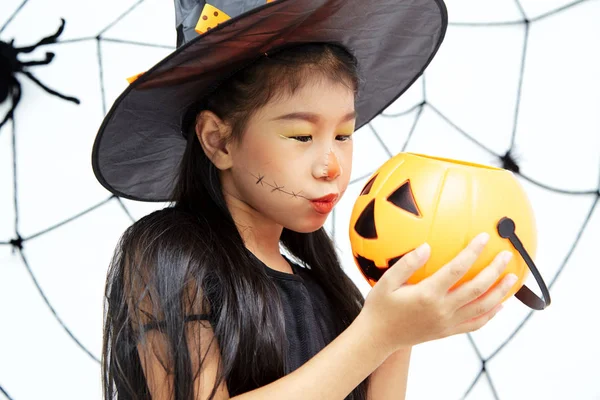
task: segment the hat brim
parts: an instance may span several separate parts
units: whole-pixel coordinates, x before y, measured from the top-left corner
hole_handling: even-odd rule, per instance
[[[306,0],[278,0],[264,5],[231,19],[180,47],[128,86],[113,104],[103,121],[95,140],[92,152],[92,168],[99,182],[113,194],[127,199],[155,202],[169,201],[186,143],[181,131],[181,120],[186,111],[218,82],[263,54],[291,44],[323,42],[342,45],[357,58],[362,79],[356,103],[357,130],[380,113],[408,89],[428,66],[443,41],[447,25],[447,10],[442,0]]]

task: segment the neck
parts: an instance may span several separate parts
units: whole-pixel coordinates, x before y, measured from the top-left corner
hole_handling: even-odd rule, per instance
[[[226,193],[224,194],[227,205],[240,234],[246,246],[254,255],[265,263],[269,262],[278,263],[282,258],[279,246],[280,238],[283,230],[282,226],[266,218],[256,210],[234,196]]]

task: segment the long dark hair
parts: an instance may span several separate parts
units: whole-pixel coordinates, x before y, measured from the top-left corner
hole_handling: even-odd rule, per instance
[[[161,332],[165,344],[158,354],[173,383],[173,399],[191,400],[193,396],[193,379],[198,370],[193,369],[185,324],[192,318],[207,319],[212,327],[221,357],[218,375],[211,398],[221,382],[225,381],[231,397],[265,385],[286,374],[286,339],[282,308],[278,300],[278,291],[260,263],[246,248],[224,200],[217,170],[204,153],[194,133],[190,132],[171,206],[147,215],[127,229],[118,244],[107,276],[103,354],[103,390],[106,399],[150,399],[137,347],[148,343],[146,335],[149,328]],[[356,60],[346,51],[334,45],[304,44],[267,55],[227,80],[210,96],[202,102],[200,109],[210,110],[233,126],[231,140],[240,140],[245,123],[252,113],[276,96],[295,92],[308,77],[319,76],[346,83],[356,91],[358,80]],[[284,228],[280,244],[291,256],[309,268],[311,274],[323,287],[336,315],[336,335],[342,332],[360,312],[364,298],[342,269],[334,245],[322,227],[313,233],[298,233]],[[366,400],[368,380],[364,380],[348,397],[354,400]],[[194,349],[204,354],[207,349]]]

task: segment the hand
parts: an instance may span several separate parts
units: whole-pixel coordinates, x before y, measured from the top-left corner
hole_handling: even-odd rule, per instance
[[[487,243],[489,236],[484,233],[479,235],[455,258],[430,276],[414,285],[405,284],[409,277],[426,262],[430,254],[430,248],[426,243],[406,255],[389,268],[372,289],[366,299],[360,316],[362,321],[368,325],[373,341],[391,353],[400,348],[457,334],[474,331],[485,325],[500,309],[502,300],[517,280],[515,274],[509,274],[496,286],[490,289],[505,270],[512,253],[507,251],[500,252],[494,260],[471,280],[451,290],[454,285],[465,275],[477,259]]]

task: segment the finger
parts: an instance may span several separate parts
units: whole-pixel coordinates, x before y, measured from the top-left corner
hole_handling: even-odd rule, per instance
[[[480,233],[452,260],[423,281],[425,284],[432,285],[434,290],[445,293],[466,274],[483,250],[489,239],[488,233]]]
[[[409,279],[412,274],[425,264],[430,255],[430,247],[426,242],[412,251],[406,254],[389,268],[378,282],[392,290],[395,290],[404,284]]]
[[[472,332],[477,330],[481,328],[487,324],[490,320],[494,318],[503,307],[503,304],[499,304],[486,313],[476,318],[471,319],[462,323],[455,328],[452,333],[453,335],[458,334],[462,334]]]
[[[455,313],[454,317],[458,323],[482,316],[497,307],[502,300],[510,290],[517,280],[516,274],[508,274],[496,287],[477,300],[468,304],[461,308]]]
[[[490,287],[494,284],[505,270],[512,256],[511,251],[503,251],[498,254],[489,266],[485,268],[480,272],[471,280],[453,290],[447,297],[448,302],[456,309],[461,307],[475,300],[485,294]]]

